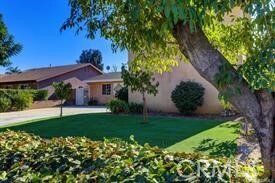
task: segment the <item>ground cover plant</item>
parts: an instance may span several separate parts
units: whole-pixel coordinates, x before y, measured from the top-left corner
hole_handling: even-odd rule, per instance
[[[207,157],[182,153],[178,154],[169,153],[158,148],[147,145],[142,146],[136,143],[131,136],[130,142],[123,141],[116,139],[100,141],[95,141],[82,137],[74,138],[70,137],[66,138],[56,138],[46,141],[37,136],[21,132],[6,131],[0,133],[0,181],[3,182],[99,182],[222,182],[226,181],[235,182],[246,182],[257,181],[263,170],[259,165],[253,168],[243,165],[238,165],[228,164],[225,159],[214,160]]]

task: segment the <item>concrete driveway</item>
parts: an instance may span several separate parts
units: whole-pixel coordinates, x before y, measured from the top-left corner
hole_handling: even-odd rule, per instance
[[[30,110],[14,112],[0,113],[0,127],[2,126],[9,125],[14,123],[43,118],[59,116],[60,112],[60,108],[56,107],[51,108],[35,109]],[[106,107],[97,107],[99,106],[93,107],[88,107],[84,106],[86,107],[64,107],[63,110],[63,115],[85,114],[86,113],[98,113],[107,112],[107,111]]]

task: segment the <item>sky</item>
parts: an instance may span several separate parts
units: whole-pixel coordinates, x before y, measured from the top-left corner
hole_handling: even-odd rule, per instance
[[[47,67],[51,64],[53,66],[71,64],[75,64],[82,50],[87,49],[98,49],[102,52],[104,68],[108,65],[112,67],[114,65],[121,67],[121,63],[127,63],[127,52],[121,52],[113,53],[111,49],[111,42],[97,36],[94,40],[87,39],[84,34],[76,36],[74,30],[67,29],[65,32],[60,33],[60,27],[69,15],[69,11],[68,0],[46,0],[42,1],[32,0],[0,0],[0,12],[3,16],[4,21],[8,29],[9,33],[13,35],[16,41],[23,45],[23,49],[21,53],[11,58],[12,66],[17,66],[22,70],[39,67]],[[0,73],[4,73],[6,69],[0,66]]]

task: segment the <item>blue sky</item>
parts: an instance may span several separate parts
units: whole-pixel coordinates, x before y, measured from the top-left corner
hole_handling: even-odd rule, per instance
[[[102,52],[104,67],[108,66],[117,65],[120,69],[121,63],[127,62],[127,52],[112,53],[111,44],[109,41],[103,39],[98,36],[93,40],[86,39],[84,35],[75,36],[74,30],[67,30],[64,32],[60,33],[59,29],[69,14],[68,0],[47,0],[43,1],[31,0],[0,0],[0,13],[3,14],[4,21],[6,24],[10,33],[15,37],[15,40],[23,45],[23,49],[20,54],[11,58],[13,66],[18,66],[21,70],[37,67],[46,67],[50,65],[56,65],[73,64],[80,54],[83,49],[98,49]],[[4,67],[0,67],[0,73],[6,72]]]

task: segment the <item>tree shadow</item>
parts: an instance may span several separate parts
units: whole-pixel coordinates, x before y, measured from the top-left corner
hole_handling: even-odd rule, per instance
[[[194,151],[197,152],[208,152],[208,154],[215,157],[219,157],[223,156],[226,157],[231,157],[236,155],[237,147],[236,139],[232,140],[233,141],[227,140],[228,141],[219,142],[218,140],[214,140],[214,139],[209,138],[201,141],[198,147],[194,147]]]
[[[232,133],[239,134],[240,134],[241,130],[241,124],[236,122],[232,123],[226,123],[219,125],[220,127],[234,129],[234,132]]]
[[[135,138],[140,144],[148,143],[153,146],[158,146],[164,148],[169,147],[173,145],[197,134],[215,127],[224,123],[223,121],[195,119],[172,117],[154,116],[150,116],[150,120],[148,124],[144,125],[140,123],[143,121],[142,116],[128,115],[114,115],[107,113],[93,113],[89,114],[80,114],[69,116],[65,116],[61,118],[39,119],[41,120],[34,121],[27,123],[19,124],[9,127],[0,127],[0,132],[8,129],[16,131],[20,130],[38,135],[44,138],[76,136],[84,136],[96,140],[101,140],[104,138],[120,138],[127,141],[132,134]]]

